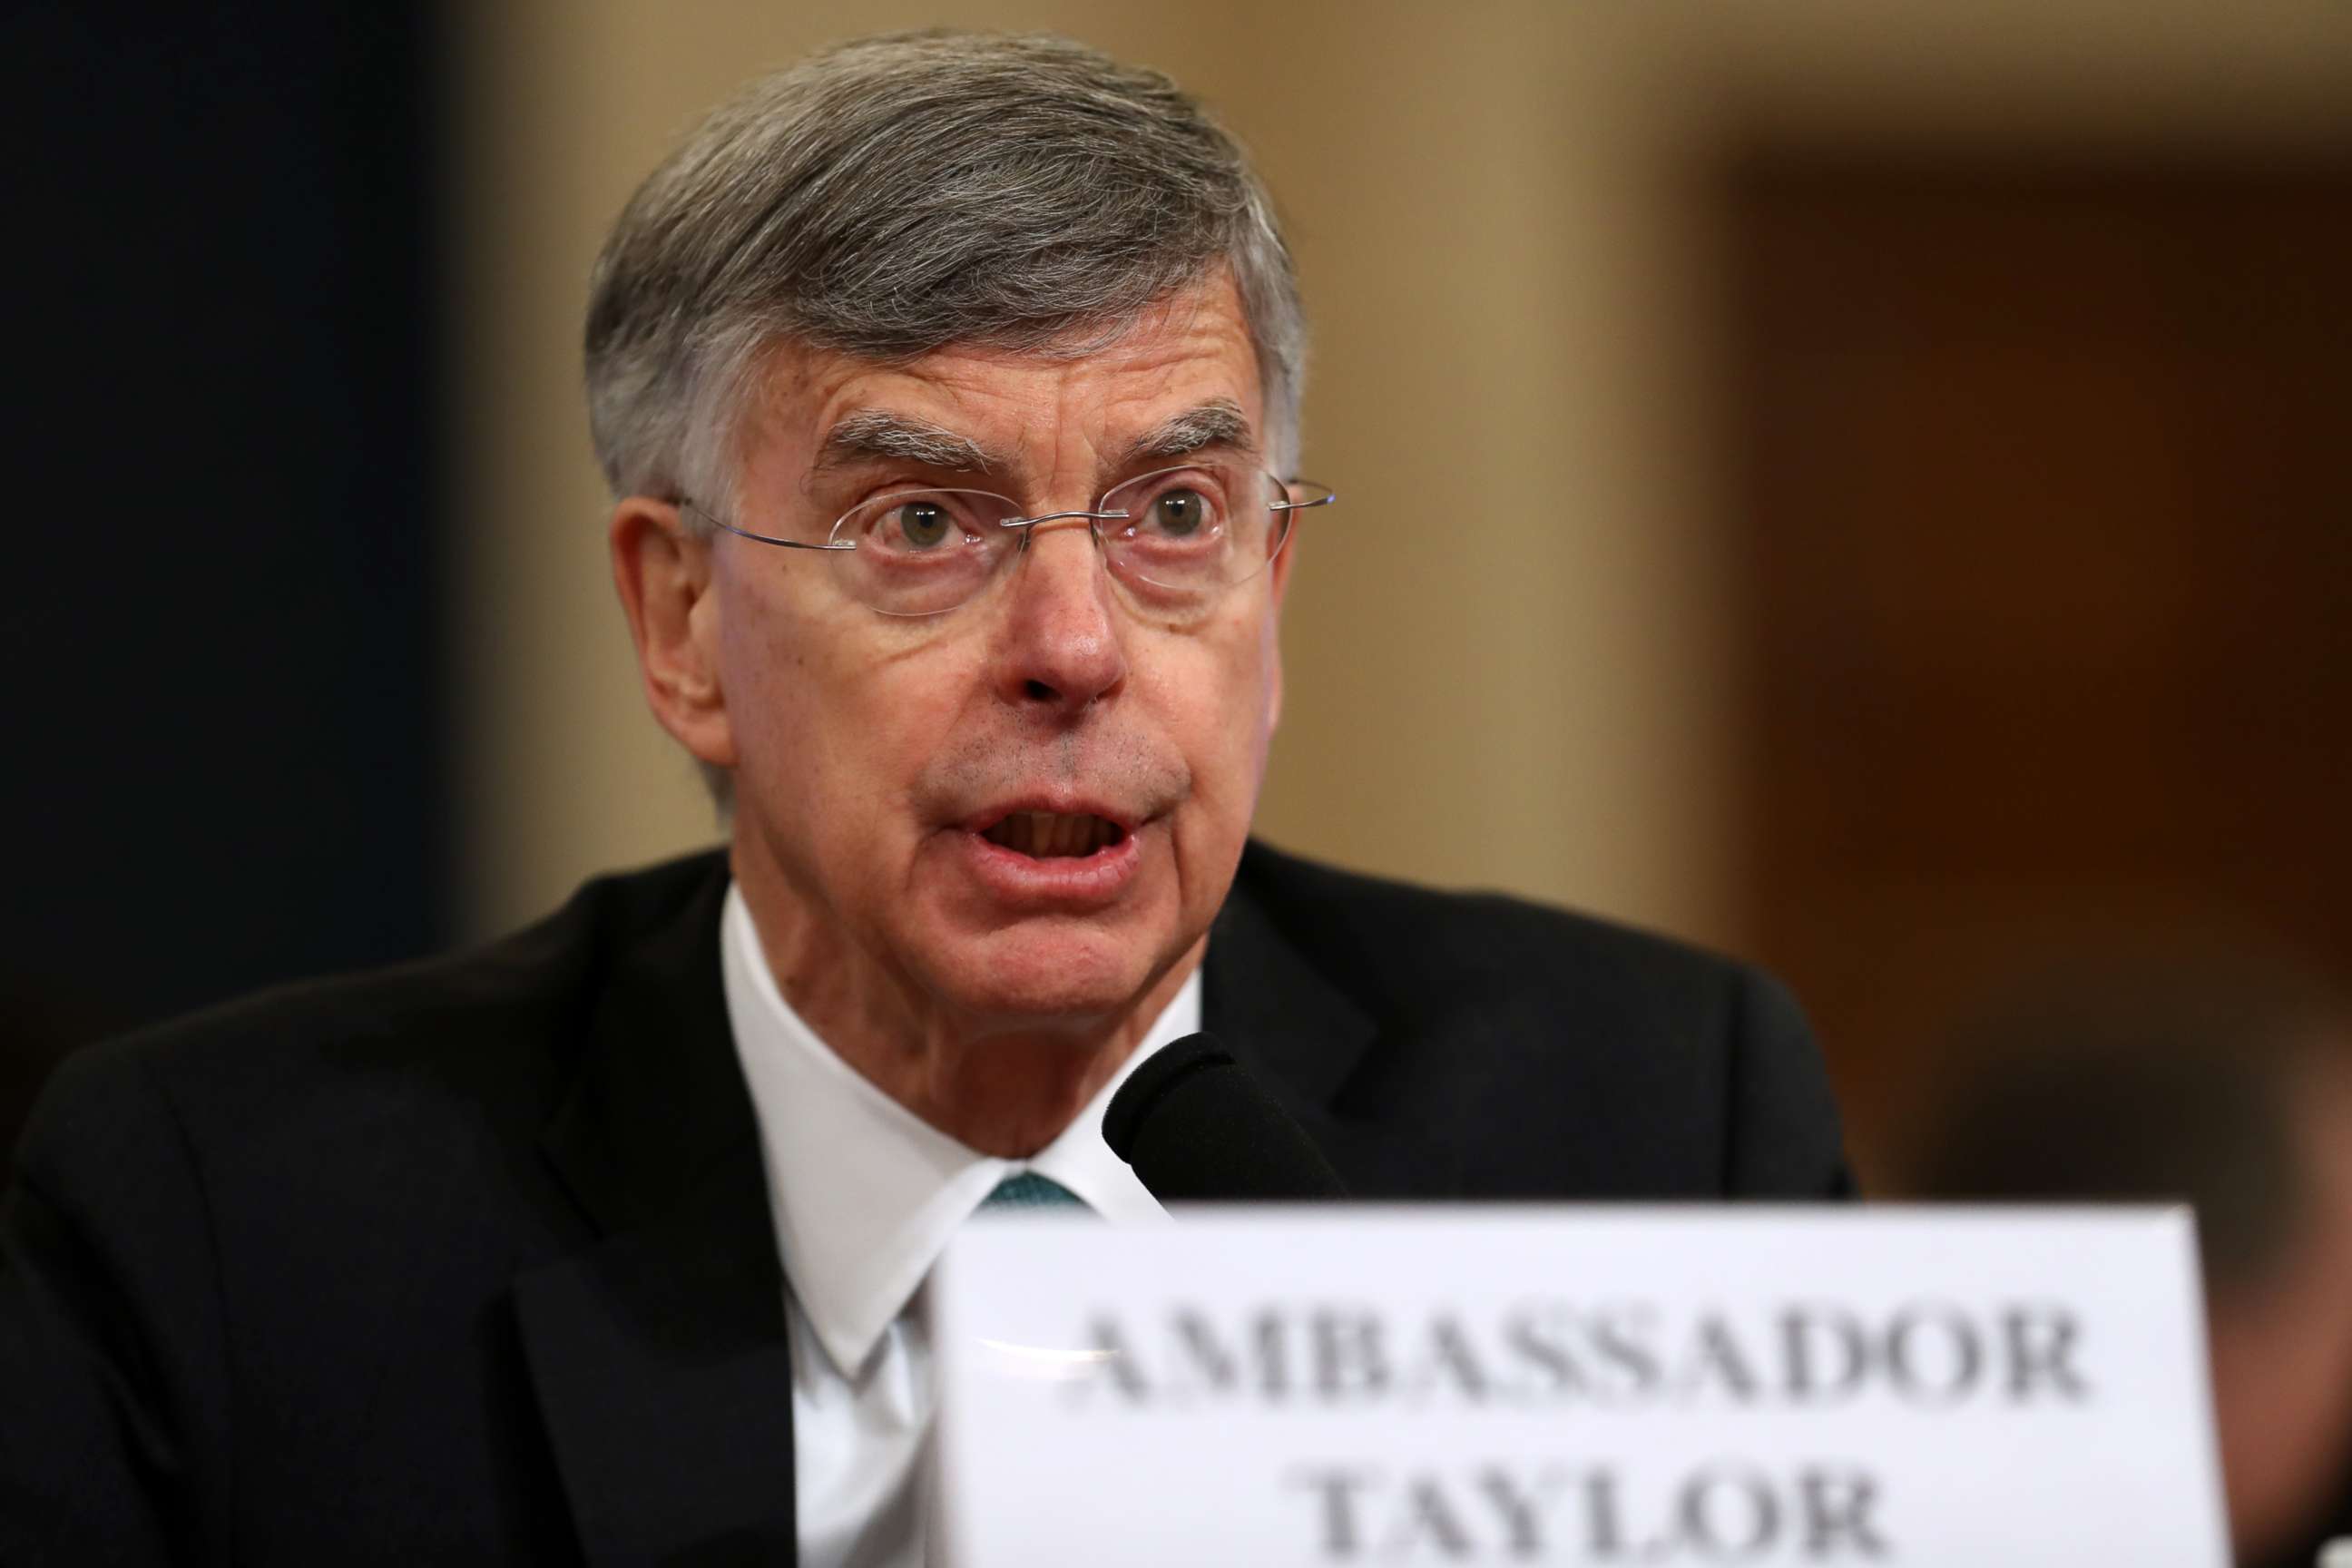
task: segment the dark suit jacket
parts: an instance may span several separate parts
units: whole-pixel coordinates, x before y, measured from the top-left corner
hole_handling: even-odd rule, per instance
[[[55,1078],[24,1140],[0,1227],[0,1563],[405,1564],[491,1561],[790,1562],[793,1545],[791,1409],[780,1276],[751,1109],[730,1041],[716,943],[725,863],[712,855],[591,883],[551,920],[481,952],[271,994],[77,1056]],[[1817,1054],[1786,994],[1756,973],[1655,939],[1500,898],[1444,896],[1343,874],[1253,846],[1212,936],[1203,1021],[1268,1081],[1361,1195],[1615,1199],[1824,1196],[1845,1187],[1836,1119]]]

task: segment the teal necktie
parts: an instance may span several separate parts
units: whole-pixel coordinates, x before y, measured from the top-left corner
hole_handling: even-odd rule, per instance
[[[1050,1178],[1031,1171],[1024,1171],[1007,1177],[999,1184],[983,1202],[982,1209],[1043,1209],[1066,1207],[1087,1209],[1083,1201],[1073,1193]]]

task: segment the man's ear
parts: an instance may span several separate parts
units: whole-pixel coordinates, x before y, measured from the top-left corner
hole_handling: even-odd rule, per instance
[[[630,626],[647,700],[658,722],[698,760],[715,766],[733,767],[737,758],[719,669],[719,600],[712,583],[710,542],[689,532],[674,503],[632,496],[618,503],[609,530],[610,553],[615,585]]]
[[[1278,615],[1286,594],[1289,574],[1302,546],[1301,530],[1295,521],[1281,550],[1269,567],[1272,577],[1272,595],[1274,606]]]
[[[1300,531],[1295,525],[1282,550],[1270,565],[1271,626],[1269,629],[1271,668],[1266,726],[1269,736],[1278,727],[1282,710],[1284,685],[1279,618],[1286,592],[1288,578],[1301,545]]]
[[[1284,688],[1283,669],[1278,628],[1272,654],[1272,664],[1266,722],[1266,729],[1269,738],[1278,728],[1282,712]]]

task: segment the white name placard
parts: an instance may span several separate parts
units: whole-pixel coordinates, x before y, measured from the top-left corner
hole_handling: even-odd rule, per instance
[[[1049,1568],[1055,1564],[1771,1563],[2226,1568],[2227,1556],[2190,1226],[2182,1210],[1428,1208],[1190,1209],[1175,1226],[1124,1230],[1069,1215],[1016,1215],[973,1224],[945,1258],[929,1293],[940,1390],[935,1550],[955,1568]]]

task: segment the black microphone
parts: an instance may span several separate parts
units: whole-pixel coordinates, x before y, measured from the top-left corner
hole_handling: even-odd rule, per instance
[[[1103,1137],[1154,1196],[1165,1201],[1297,1200],[1346,1197],[1344,1184],[1297,1122],[1212,1036],[1202,1033],[1176,1040],[1149,1058],[1121,1086],[1104,1114]]]

